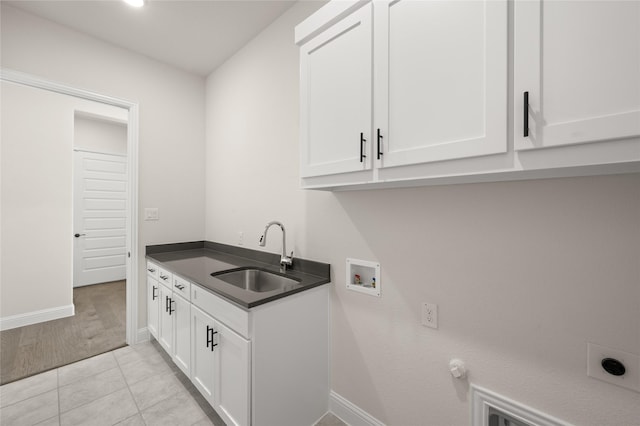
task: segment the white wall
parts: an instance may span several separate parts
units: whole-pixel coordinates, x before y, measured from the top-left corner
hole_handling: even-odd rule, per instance
[[[160,221],[147,223],[139,216],[139,327],[146,325],[146,314],[144,260],[144,246],[151,244],[202,239],[204,232],[204,94],[205,80],[201,78],[87,36],[13,8],[3,2],[1,6],[1,63],[2,67],[27,73],[56,82],[139,103],[139,208],[141,212],[147,207],[159,207]],[[21,222],[13,226],[25,226]]]
[[[263,226],[271,219],[283,220],[288,232],[288,244],[298,256],[332,263],[332,389],[388,425],[464,425],[469,423],[469,381],[581,426],[637,424],[640,417],[640,394],[586,377],[586,343],[592,342],[640,354],[640,174],[336,193],[311,192],[298,189],[298,51],[293,42],[293,28],[320,5],[301,1],[207,79],[206,214],[206,238],[236,245],[238,231],[244,231],[244,246],[255,249]],[[382,270],[382,298],[377,298],[346,291],[344,279],[346,257],[380,261]],[[439,330],[420,326],[420,303],[425,301],[439,304]],[[470,371],[468,382],[453,380],[446,367],[451,356],[464,359]],[[280,237],[274,235],[268,239],[267,251],[280,252]]]
[[[74,148],[76,148],[103,153],[127,155],[127,125],[123,123],[88,117],[81,114],[75,114],[74,127]]]

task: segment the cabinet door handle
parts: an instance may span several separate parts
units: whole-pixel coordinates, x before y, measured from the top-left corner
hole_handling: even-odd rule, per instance
[[[207,340],[206,347],[208,348],[210,343],[211,345],[211,351],[214,351],[214,347],[218,345],[214,343],[214,335],[218,333],[217,331],[207,325]]]
[[[530,92],[526,91],[523,94],[524,117],[523,123],[524,121],[523,128],[523,136],[528,138],[529,134],[529,122],[528,124],[529,118],[529,93]]]
[[[380,159],[383,154],[381,148],[381,141],[383,137],[381,133],[381,131],[379,127],[377,130],[377,159],[380,160]]]
[[[152,301],[156,299],[157,297],[156,290],[157,292],[158,288],[154,286],[152,286]]]
[[[364,144],[366,141],[366,140],[363,133],[360,133],[360,162],[362,163],[366,157],[366,156],[364,153]]]
[[[169,297],[167,296],[165,296],[165,312],[168,312],[169,310]]]
[[[173,299],[169,298],[169,315],[172,315],[173,312],[175,312],[175,308],[173,308],[173,304],[176,302]]]

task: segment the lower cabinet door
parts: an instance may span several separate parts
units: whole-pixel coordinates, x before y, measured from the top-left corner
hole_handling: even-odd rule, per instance
[[[216,347],[212,347],[212,342],[214,325],[214,320],[208,315],[192,304],[191,311],[191,379],[195,386],[210,404],[215,407],[214,402],[214,351]]]
[[[214,351],[216,354],[215,359],[214,376],[216,376],[214,394],[214,407],[227,425],[247,426],[251,423],[250,408],[250,368],[250,342],[217,321],[215,327],[215,345]]]
[[[188,378],[190,376],[191,352],[191,303],[175,293],[173,293],[174,309],[172,313],[174,326],[173,357],[175,363],[185,374]]]
[[[160,301],[159,290],[159,285],[156,280],[148,276],[147,277],[147,309],[148,317],[147,326],[150,333],[154,338],[158,339],[159,308]]]
[[[172,292],[162,285],[160,285],[159,288],[159,314],[158,335],[157,339],[158,341],[168,354],[173,355],[173,311],[175,308],[175,303],[172,298]]]

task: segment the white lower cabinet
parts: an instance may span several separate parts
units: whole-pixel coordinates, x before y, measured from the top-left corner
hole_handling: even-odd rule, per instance
[[[215,347],[212,346],[212,334],[215,329],[214,319],[193,305],[191,312],[192,351],[191,380],[196,387],[210,404],[214,406],[214,381],[215,377],[214,372],[214,351]]]
[[[188,376],[190,375],[191,355],[191,303],[182,297],[174,293],[172,299],[173,299],[174,309],[172,313],[173,319],[173,329],[174,335],[173,344],[174,348],[172,353],[174,361],[179,368]]]
[[[148,320],[147,325],[149,333],[155,338],[158,339],[159,313],[159,288],[160,286],[156,280],[147,274],[147,316]]]
[[[172,314],[175,307],[173,303],[171,290],[160,282],[159,289],[159,315],[158,334],[157,339],[160,344],[168,354],[173,354],[173,321]]]
[[[214,396],[214,407],[228,425],[250,425],[250,373],[251,369],[250,358],[250,342],[220,323],[216,323],[217,339],[215,348],[216,356],[214,360],[215,389]]]
[[[151,272],[148,277],[148,294],[149,330],[177,365],[189,378],[228,426],[289,426],[312,425],[327,412],[329,395],[328,340],[328,325],[329,299],[328,286],[320,286],[245,310],[213,293],[180,278],[161,268],[156,282]]]
[[[172,358],[177,366],[188,376],[190,375],[191,355],[191,305],[190,301],[171,289],[166,283],[148,279],[148,327],[149,331]]]
[[[250,342],[196,307],[194,305],[191,312],[192,324],[192,372],[191,379],[196,387],[213,407],[228,425],[250,425]]]

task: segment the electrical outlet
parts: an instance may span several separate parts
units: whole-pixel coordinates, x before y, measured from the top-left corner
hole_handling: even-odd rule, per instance
[[[240,231],[238,233],[238,245],[243,245],[243,233],[244,232]]]
[[[437,304],[427,303],[426,302],[422,304],[422,325],[432,328],[437,329],[438,327],[438,319]]]

